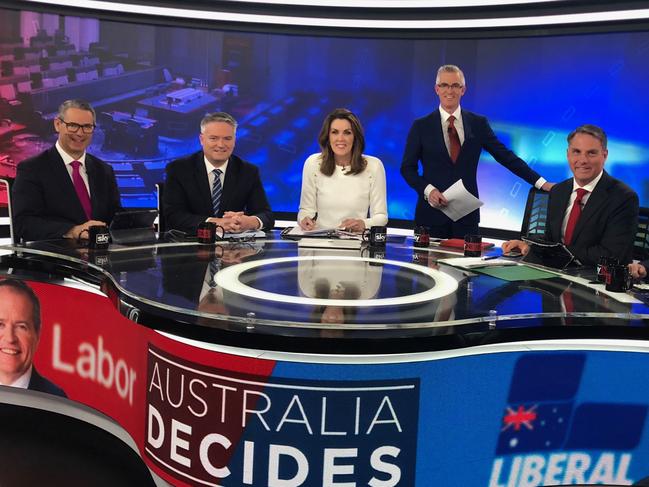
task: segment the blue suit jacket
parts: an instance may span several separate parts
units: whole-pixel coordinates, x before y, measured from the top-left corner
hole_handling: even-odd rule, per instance
[[[173,161],[167,166],[163,208],[168,228],[180,230],[190,234],[196,234],[198,225],[213,215],[211,191],[203,157],[203,152],[199,151],[187,157]],[[264,230],[274,226],[274,218],[263,187],[257,167],[233,155],[229,159],[224,181],[219,218],[226,211],[244,211],[246,215],[256,216],[261,219]]]
[[[13,220],[17,237],[28,241],[60,238],[72,227],[86,222],[87,218],[77,195],[71,178],[57,149],[54,146],[34,157],[19,163],[16,178],[12,188],[13,208]],[[120,197],[112,167],[90,154],[86,154],[86,167],[91,196],[92,218],[110,224],[115,212],[121,210]]]
[[[409,185],[416,191],[417,197],[415,219],[416,225],[440,225],[450,223],[450,219],[440,211],[431,207],[424,197],[424,189],[430,183],[442,192],[461,178],[468,191],[478,198],[477,169],[480,156],[483,149],[490,153],[496,161],[532,185],[540,178],[539,174],[534,171],[521,159],[499,141],[485,117],[462,109],[462,115],[465,137],[458,159],[454,164],[451,159],[444,141],[442,130],[441,115],[438,109],[426,116],[415,120],[408,135],[401,166],[401,174]],[[479,209],[457,221],[462,224],[477,225],[479,221]],[[418,162],[420,162],[424,173],[419,173]]]
[[[638,220],[639,200],[635,191],[622,182],[610,176],[604,171],[600,180],[588,200],[576,225],[571,243],[568,247],[575,256],[585,265],[597,265],[601,256],[617,257],[623,264],[632,261],[633,245]],[[546,230],[546,240],[554,242],[561,242],[561,227],[573,186],[573,177],[554,186],[550,192]]]

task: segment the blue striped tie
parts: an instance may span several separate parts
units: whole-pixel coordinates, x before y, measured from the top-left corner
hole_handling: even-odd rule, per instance
[[[222,171],[219,169],[215,169],[212,171],[215,176],[214,183],[212,189],[212,204],[213,208],[214,216],[218,216],[218,214],[220,207],[222,191],[222,186],[220,178]]]
[[[209,268],[210,274],[208,285],[212,289],[216,287],[215,279],[214,279],[216,274],[217,274],[220,269],[221,265],[221,261],[219,260],[211,260],[209,264]]]

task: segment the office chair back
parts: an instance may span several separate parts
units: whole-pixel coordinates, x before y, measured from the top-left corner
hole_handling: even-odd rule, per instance
[[[633,258],[639,260],[645,260],[649,258],[649,208],[641,207],[639,212],[638,225],[634,241]]]
[[[11,244],[15,244],[16,240],[14,231],[12,211],[12,205],[11,190],[14,180],[15,179],[7,176],[2,176],[0,179],[0,187],[4,187],[6,191],[7,197],[7,208],[9,223],[9,232]]]
[[[521,230],[521,235],[525,237],[543,236],[546,230],[546,226],[548,209],[549,193],[533,187],[529,189]]]
[[[160,236],[167,230],[166,225],[163,208],[164,182],[159,182],[155,184],[156,190],[156,195],[158,214],[158,230]]]

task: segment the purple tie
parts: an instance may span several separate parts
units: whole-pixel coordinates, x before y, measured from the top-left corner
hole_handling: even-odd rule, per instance
[[[76,160],[70,163],[73,169],[72,176],[73,181],[76,192],[84,211],[88,220],[90,220],[92,215],[92,210],[91,203],[87,188],[81,176],[79,168],[81,164],[80,162]]]

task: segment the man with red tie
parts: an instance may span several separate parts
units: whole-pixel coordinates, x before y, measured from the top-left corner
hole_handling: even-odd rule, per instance
[[[115,212],[120,210],[120,197],[112,167],[86,152],[96,127],[96,118],[94,110],[87,102],[80,100],[67,100],[60,106],[53,124],[59,138],[54,146],[38,155],[19,163],[15,182],[12,189],[13,205],[13,222],[17,238],[27,241],[62,238],[87,239],[89,226],[109,224]]]
[[[593,125],[582,125],[571,132],[568,136],[568,144],[567,157],[573,177],[554,186],[550,193],[545,239],[551,242],[563,242],[572,253],[585,265],[596,265],[602,256],[619,258],[622,263],[631,262],[639,209],[639,200],[637,194],[624,183],[610,176],[603,168],[608,155],[607,146],[607,136],[601,128]],[[529,251],[529,245],[519,240],[511,240],[503,244],[503,253],[518,250],[525,254]]]
[[[435,88],[440,101],[439,109],[419,119],[415,120],[409,132],[402,160],[401,173],[406,181],[417,193],[417,203],[415,213],[415,225],[429,227],[431,236],[440,238],[463,237],[467,234],[478,234],[479,209],[454,222],[439,209],[449,204],[442,193],[460,179],[468,191],[478,198],[477,167],[483,149],[490,153],[496,161],[518,176],[537,188],[549,191],[552,185],[543,178],[510,150],[497,138],[485,117],[460,108],[460,101],[466,90],[465,76],[456,65],[443,65],[438,69]],[[419,161],[423,170],[419,175]]]

